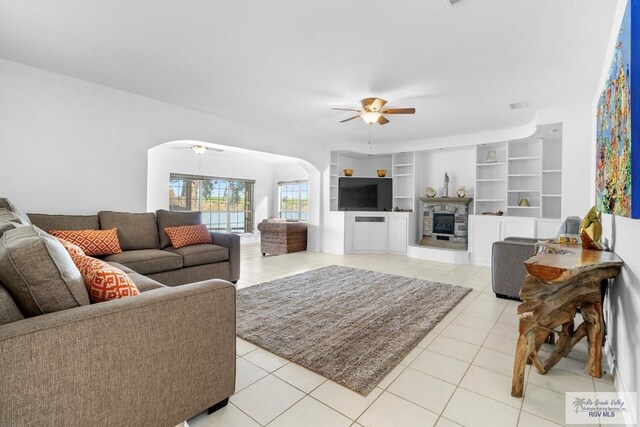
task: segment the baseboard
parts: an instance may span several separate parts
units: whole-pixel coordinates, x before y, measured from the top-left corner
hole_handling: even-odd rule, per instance
[[[614,381],[614,385],[617,392],[623,393],[627,393],[627,389],[617,367],[616,358],[613,352],[609,341],[605,342],[604,350],[605,360],[613,377]],[[624,416],[625,425],[633,427],[638,425],[636,423],[632,422],[632,418],[628,415],[624,414],[627,416]],[[636,413],[632,416],[637,420],[638,418],[638,414]],[[632,406],[632,410],[634,409]]]

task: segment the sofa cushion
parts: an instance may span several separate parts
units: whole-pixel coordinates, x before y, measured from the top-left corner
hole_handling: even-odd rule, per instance
[[[162,288],[166,287],[166,286],[148,277],[138,273],[133,272],[128,274],[131,279],[136,285],[140,292],[144,292],[155,289]]]
[[[31,225],[31,221],[25,212],[10,201],[6,198],[0,198],[0,208],[8,210],[14,213],[21,218],[23,222],[27,225]]]
[[[32,224],[47,232],[54,230],[99,230],[100,227],[98,215],[59,215],[37,214],[28,214]]]
[[[156,211],[156,216],[159,234],[161,248],[165,248],[171,246],[171,241],[165,230],[168,227],[175,227],[202,224],[202,216],[201,212],[174,212],[161,209]]]
[[[0,239],[0,280],[25,315],[32,316],[53,312],[89,304],[89,299],[82,276],[66,250],[58,240],[33,226],[24,226],[6,232]]]
[[[101,260],[83,255],[73,254],[71,257],[81,273],[91,301],[96,302],[100,302],[138,296],[139,292],[135,284],[127,274],[121,270]]]
[[[98,213],[101,229],[106,229],[117,228],[120,245],[123,251],[139,250],[144,249],[159,249],[159,239],[157,225],[154,213],[129,213],[106,211],[102,211]]]
[[[104,257],[106,261],[122,264],[130,268],[136,272],[144,275],[173,270],[178,269],[183,267],[183,260],[182,256],[164,250],[152,249],[125,251],[119,254],[111,255]]]
[[[0,284],[0,325],[14,322],[25,318],[13,299],[6,289]]]
[[[211,244],[198,244],[179,248],[169,247],[164,250],[183,256],[183,267],[195,266],[225,261],[229,259],[229,252],[228,248]]]
[[[118,238],[116,228],[108,230],[51,230],[50,232],[53,236],[79,246],[83,250],[86,255],[93,256],[99,256],[116,254],[122,252]]]
[[[189,226],[171,227],[164,228],[170,238],[173,248],[182,248],[182,247],[200,244],[212,244],[213,242],[212,237],[206,225],[202,224]]]

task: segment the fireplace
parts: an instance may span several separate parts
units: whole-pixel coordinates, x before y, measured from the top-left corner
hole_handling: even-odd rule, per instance
[[[419,198],[423,203],[423,216],[421,234],[420,245],[431,246],[437,248],[460,250],[467,251],[468,204],[473,200],[470,198],[448,197],[434,197],[432,198]]]
[[[439,234],[454,235],[455,225],[455,215],[452,213],[433,213],[433,230],[432,230],[434,234]]]

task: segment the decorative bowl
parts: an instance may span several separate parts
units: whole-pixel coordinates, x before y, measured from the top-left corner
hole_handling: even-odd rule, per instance
[[[436,189],[435,189],[431,187],[427,187],[424,192],[424,196],[428,198],[432,198],[435,197],[437,192]]]
[[[353,175],[354,171],[353,169],[344,169],[343,171],[345,176],[347,177],[351,177]]]
[[[381,169],[377,170],[377,173],[378,177],[385,177],[387,172],[387,170],[385,169]]]

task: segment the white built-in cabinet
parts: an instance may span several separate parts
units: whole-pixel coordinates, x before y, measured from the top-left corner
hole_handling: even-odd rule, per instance
[[[412,226],[415,221],[415,217],[412,213],[404,212],[344,212],[345,226],[345,252],[388,252],[403,253],[407,252],[408,239],[411,233],[415,233],[415,227]]]

